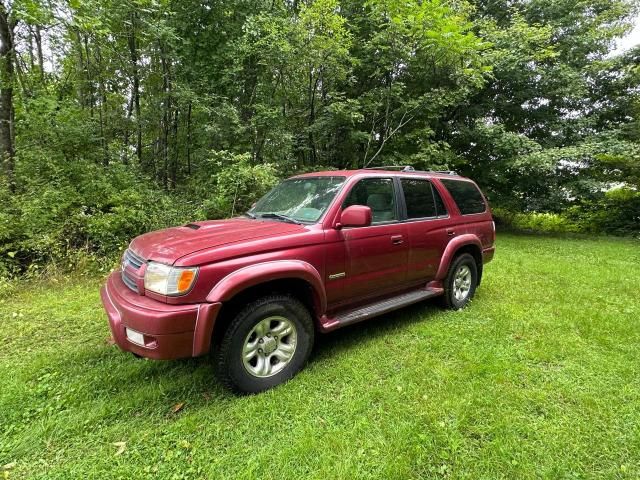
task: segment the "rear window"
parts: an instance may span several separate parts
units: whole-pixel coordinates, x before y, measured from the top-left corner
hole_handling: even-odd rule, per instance
[[[471,182],[446,179],[442,179],[441,181],[450,193],[457,205],[462,215],[475,214],[484,212],[486,209],[486,205],[483,196],[476,186]]]

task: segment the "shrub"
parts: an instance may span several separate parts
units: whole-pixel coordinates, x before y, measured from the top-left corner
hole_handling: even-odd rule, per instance
[[[576,233],[582,231],[582,227],[565,216],[561,214],[542,212],[514,213],[496,207],[493,211],[496,221],[499,225],[503,225],[516,230],[531,231],[545,233]]]
[[[251,164],[249,154],[235,154],[224,151],[214,151],[200,172],[191,183],[187,190],[190,196],[201,199],[201,206],[197,212],[197,217],[207,219],[228,217],[240,214],[249,209],[253,203],[272,188],[278,180],[275,167],[270,164]]]
[[[147,231],[182,222],[187,217],[189,203],[175,201],[173,197],[155,187],[143,177],[126,170],[119,164],[106,167],[88,163],[82,166],[86,172],[86,182],[74,182],[68,172],[48,183],[31,180],[20,193],[10,195],[5,188],[0,194],[0,200],[5,207],[0,213],[0,276],[9,276],[19,273],[40,271],[44,265],[52,262],[67,264],[94,258],[111,258],[118,254],[132,237]]]
[[[593,233],[605,233],[617,235],[635,235],[640,234],[640,192],[630,187],[619,187],[605,192],[601,198],[584,203],[578,207],[573,207],[567,211],[567,216],[581,225],[583,230]]]
[[[496,223],[516,230],[522,230],[546,233],[583,233],[625,235],[640,235],[640,192],[630,187],[620,187],[606,191],[598,198],[583,201],[569,208],[562,213],[538,212],[529,212],[519,213],[498,207],[493,209],[494,216]]]
[[[192,182],[184,188],[173,192],[166,192],[131,166],[126,166],[118,162],[105,167],[94,162],[78,159],[68,164],[58,159],[49,159],[43,176],[39,171],[24,172],[21,191],[11,195],[6,187],[0,189],[0,201],[3,207],[0,211],[0,277],[13,276],[20,273],[36,273],[52,263],[70,267],[113,260],[126,246],[132,238],[146,232],[195,220],[219,218],[241,213],[275,184],[278,178],[274,166],[267,164],[251,164],[249,156],[223,152],[212,152],[208,163],[192,176]]]

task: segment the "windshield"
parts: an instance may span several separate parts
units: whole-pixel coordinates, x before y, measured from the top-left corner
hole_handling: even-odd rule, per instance
[[[277,218],[287,219],[299,222],[316,222],[321,218],[333,200],[345,180],[343,176],[323,176],[321,177],[304,177],[285,180],[259,200],[256,204],[248,213],[256,217]]]

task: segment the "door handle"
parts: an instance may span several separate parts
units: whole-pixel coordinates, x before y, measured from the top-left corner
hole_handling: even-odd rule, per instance
[[[402,235],[395,235],[391,237],[392,244],[397,245],[399,245],[403,243],[404,241],[404,239]]]
[[[455,236],[455,232],[454,230],[449,228],[450,229],[446,229],[447,235],[450,236]]]

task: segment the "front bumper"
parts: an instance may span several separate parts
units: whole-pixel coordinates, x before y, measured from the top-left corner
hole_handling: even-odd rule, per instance
[[[209,303],[178,305],[167,304],[139,295],[128,288],[122,281],[120,271],[115,271],[108,278],[106,284],[101,290],[101,299],[107,314],[111,331],[116,344],[123,350],[148,358],[157,359],[173,359],[197,356],[207,353],[210,347],[214,323],[221,306],[221,303]],[[126,335],[126,327],[142,334],[144,340],[143,345],[132,342]]]

